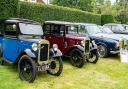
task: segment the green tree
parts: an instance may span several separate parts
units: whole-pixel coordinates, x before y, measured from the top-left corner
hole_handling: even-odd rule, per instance
[[[95,7],[95,2],[96,4],[95,0],[53,0],[53,4],[55,4],[61,6],[69,7],[79,9],[86,11],[93,12]]]

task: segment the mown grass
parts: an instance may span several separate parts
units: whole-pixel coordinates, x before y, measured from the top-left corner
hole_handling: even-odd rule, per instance
[[[10,65],[6,64],[3,66],[0,65],[0,89],[128,89],[128,65],[126,62],[125,64],[120,62],[119,57],[109,57],[111,58],[100,59],[98,63],[97,64],[93,64],[85,63],[84,67],[80,69],[75,67],[71,66],[69,62],[64,60],[64,69],[62,75],[58,77],[51,76],[44,72],[42,73],[38,73],[37,77],[34,83],[28,83],[24,82],[19,79],[17,71],[17,67],[15,66]]]

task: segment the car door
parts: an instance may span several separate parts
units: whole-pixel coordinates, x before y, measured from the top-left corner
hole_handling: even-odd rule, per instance
[[[44,27],[45,32],[44,30],[45,34],[44,32],[44,38],[50,42],[51,48],[53,44],[57,44],[59,49],[63,52],[64,52],[64,35],[63,34],[64,30],[64,26],[60,25],[48,24],[44,26],[45,28]]]
[[[15,62],[19,54],[19,43],[17,39],[17,33],[16,28],[17,30],[17,25],[15,24],[6,24],[4,28],[5,36],[4,34],[3,43],[3,58],[7,61],[11,62]]]

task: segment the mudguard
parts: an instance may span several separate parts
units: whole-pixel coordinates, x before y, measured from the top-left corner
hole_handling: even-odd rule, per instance
[[[95,42],[91,42],[90,45],[90,51],[95,50],[99,49],[98,48],[96,43]]]
[[[72,48],[76,48],[84,52],[84,47],[80,45],[75,45],[71,48],[74,49]]]
[[[36,56],[30,49],[25,49],[24,52],[29,56],[33,58],[37,57]]]
[[[50,50],[50,57],[57,57],[62,56],[62,53],[58,48],[57,51],[54,51],[52,47]]]

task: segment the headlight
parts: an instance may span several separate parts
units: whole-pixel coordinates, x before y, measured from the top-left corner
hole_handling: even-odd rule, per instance
[[[96,44],[94,39],[93,41],[92,39],[92,44]]]
[[[32,44],[32,49],[35,51],[37,51],[38,47],[39,46],[35,43]]]
[[[119,47],[120,45],[120,43],[118,42],[116,42],[116,47]]]
[[[53,44],[53,50],[56,51],[58,50],[58,45],[57,44]]]
[[[84,41],[81,41],[81,45],[84,46]]]

